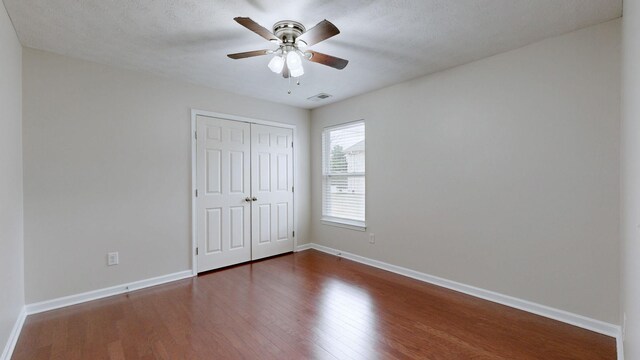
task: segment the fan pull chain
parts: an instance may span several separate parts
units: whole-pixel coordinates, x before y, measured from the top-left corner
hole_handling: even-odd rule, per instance
[[[289,77],[288,80],[289,84],[287,85],[289,85],[288,94],[291,94],[292,93],[291,86],[291,77]],[[296,85],[299,86],[300,84],[300,80],[298,80],[300,79],[296,80]]]

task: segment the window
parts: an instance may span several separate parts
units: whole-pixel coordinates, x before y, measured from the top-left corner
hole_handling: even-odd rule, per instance
[[[365,227],[365,125],[363,120],[346,124],[325,128],[322,135],[323,157],[323,180],[322,217],[323,223],[341,226],[364,231]]]

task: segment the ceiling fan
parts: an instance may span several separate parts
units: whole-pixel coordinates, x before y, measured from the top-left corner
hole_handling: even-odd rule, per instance
[[[269,69],[275,73],[281,73],[284,78],[297,77],[304,75],[302,63],[302,58],[340,70],[347,66],[348,60],[310,50],[307,48],[341,33],[337,27],[326,19],[307,31],[301,23],[289,20],[285,20],[275,23],[271,32],[248,17],[237,17],[233,19],[243,26],[279,46],[276,50],[267,49],[231,54],[226,55],[233,59],[240,59],[271,54],[275,54],[268,64]]]

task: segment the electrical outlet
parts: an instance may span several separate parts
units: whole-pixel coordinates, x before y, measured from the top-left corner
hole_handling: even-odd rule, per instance
[[[369,243],[371,244],[375,244],[375,235],[374,233],[370,233],[369,236]]]
[[[107,254],[107,265],[109,266],[118,265],[119,263],[119,256],[118,252],[111,252]]]

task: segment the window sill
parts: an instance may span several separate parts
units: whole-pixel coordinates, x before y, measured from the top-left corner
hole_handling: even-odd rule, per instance
[[[366,224],[363,222],[346,220],[340,219],[324,218],[320,221],[324,225],[339,227],[352,230],[358,231],[362,231],[362,232],[366,231]]]

